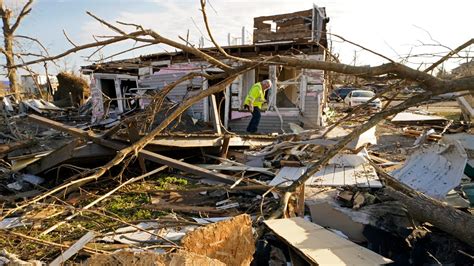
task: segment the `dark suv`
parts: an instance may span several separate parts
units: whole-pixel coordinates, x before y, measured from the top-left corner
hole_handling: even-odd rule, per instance
[[[357,88],[347,87],[342,87],[334,90],[332,92],[328,97],[330,101],[335,101],[339,102],[344,100],[344,99],[351,91],[356,90],[357,90]]]

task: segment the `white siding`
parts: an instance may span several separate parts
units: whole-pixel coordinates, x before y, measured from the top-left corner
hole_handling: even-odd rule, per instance
[[[146,76],[139,81],[139,87],[148,87],[152,88],[161,89],[167,85],[177,80],[183,76],[187,74],[183,72],[181,73],[158,74]],[[193,96],[197,92],[188,91],[188,87],[202,87],[203,80],[200,76],[193,79],[185,82],[184,82],[177,86],[168,94],[168,98],[178,103],[183,101],[183,99]],[[187,113],[195,118],[203,120],[205,100],[201,100],[201,101],[191,106],[187,111]]]

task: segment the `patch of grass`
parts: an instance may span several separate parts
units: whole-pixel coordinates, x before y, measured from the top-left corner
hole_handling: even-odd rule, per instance
[[[185,179],[169,175],[160,175],[143,182],[138,182],[128,186],[95,206],[115,214],[123,220],[129,222],[153,219],[167,214],[167,212],[148,210],[141,207],[152,202],[146,191],[152,190],[175,189],[181,189],[194,186]],[[100,232],[109,232],[114,230],[119,227],[124,226],[124,224],[108,217],[103,216],[84,211],[82,214],[48,234],[39,236],[42,231],[59,222],[70,214],[69,213],[42,220],[40,228],[15,228],[14,231],[26,235],[35,236],[40,239],[58,243],[66,243],[71,244],[84,235],[87,230],[92,230]],[[22,239],[18,237],[13,237],[6,235],[0,234],[0,248],[6,248],[8,251],[18,255],[23,259],[36,259],[40,258],[45,261],[49,261],[60,254],[60,249],[55,247],[51,247]],[[91,197],[81,201],[80,205],[84,206],[93,201],[95,197]],[[115,216],[110,214],[107,216]]]
[[[442,116],[449,120],[458,121],[462,120],[461,119],[461,112],[437,112],[436,114],[440,116]]]
[[[172,187],[176,189],[178,189],[186,187],[188,184],[188,180],[182,178],[171,176],[164,176],[166,177],[161,177],[161,178],[157,180],[158,186],[159,187],[162,189],[170,189],[170,187]]]
[[[145,193],[131,193],[129,194],[122,194],[111,198],[105,205],[105,209],[118,215],[128,220],[132,220],[149,219],[153,218],[152,211],[139,208],[141,205],[150,204],[151,202],[149,196]]]
[[[152,178],[145,182],[130,184],[132,185],[128,185],[125,191],[142,191],[146,192],[147,191],[151,191],[171,189],[183,189],[193,187],[193,185],[183,178],[167,175],[163,175]]]

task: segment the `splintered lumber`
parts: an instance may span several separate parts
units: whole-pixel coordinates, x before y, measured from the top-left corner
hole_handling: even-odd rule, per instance
[[[163,211],[185,212],[186,213],[204,213],[221,214],[225,213],[225,210],[216,209],[215,207],[202,206],[180,205],[175,204],[175,205],[171,204],[161,203],[159,204],[150,204],[142,206],[142,208],[147,209]]]
[[[328,230],[314,223],[309,222],[299,217],[294,217],[296,218],[267,220],[265,223],[276,235],[286,242],[300,254],[308,262],[313,265],[378,265],[391,263],[392,261],[372,251],[343,238]]]
[[[83,265],[87,266],[120,265],[148,266],[153,265],[168,265],[193,266],[197,265],[204,266],[223,266],[225,264],[216,259],[212,259],[208,257],[190,252],[179,250],[175,253],[161,254],[154,251],[149,251],[121,250],[110,255],[105,255],[101,254],[95,255],[88,259]]]
[[[231,176],[225,175],[220,173],[216,173],[206,169],[187,163],[155,153],[146,150],[142,150],[138,153],[143,156],[143,158],[154,162],[166,165],[173,168],[179,169],[186,172],[200,176],[205,177],[210,179],[228,184],[234,184],[236,180]]]
[[[73,256],[84,247],[84,246],[95,238],[95,233],[91,231],[89,231],[74,244],[68,248],[65,252],[63,252],[54,260],[48,265],[53,266],[57,266],[61,265],[66,261]]]
[[[25,169],[27,173],[32,174],[37,174],[42,172],[69,159],[73,157],[75,147],[81,143],[80,140],[76,139],[65,145],[53,151],[39,160],[29,165]]]
[[[145,150],[139,151],[139,155],[146,159],[178,169],[190,173],[205,177],[217,181],[232,184],[236,181],[233,177],[218,173],[215,173],[209,170],[199,167],[164,156]],[[76,128],[67,126],[61,123],[39,116],[31,114],[27,117],[35,122],[55,129],[64,132],[66,132],[74,136],[87,139],[104,146],[117,150],[119,150],[126,147],[126,145],[112,141],[103,139],[95,134]]]
[[[27,139],[29,140],[22,140],[17,142],[5,144],[0,144],[0,155],[8,153],[18,149],[24,148],[30,146],[34,143],[34,140]]]
[[[230,219],[205,226],[188,233],[181,241],[183,249],[198,254],[205,255],[211,258],[219,260],[227,265],[250,265],[255,251],[255,247],[252,230],[252,222],[249,215],[243,214]]]
[[[85,131],[81,129],[65,125],[61,123],[33,114],[29,114],[28,119],[38,124],[63,132],[65,132],[73,136],[86,139],[94,142],[103,146],[111,148],[116,150],[120,150],[126,147],[127,145],[112,141],[104,139],[94,134],[95,133]]]
[[[405,136],[414,137],[416,138],[422,135],[424,132],[422,131],[410,129],[405,129],[403,132]],[[442,137],[442,135],[438,134],[430,134],[427,139],[431,141],[439,141]]]

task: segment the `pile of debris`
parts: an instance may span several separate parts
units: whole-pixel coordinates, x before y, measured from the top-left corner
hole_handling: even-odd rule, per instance
[[[0,200],[2,204],[0,226],[0,263],[35,265],[45,263],[59,265],[69,260],[87,265],[205,265],[329,264],[446,263],[473,264],[474,235],[464,229],[473,227],[472,209],[474,205],[473,160],[474,138],[471,134],[458,132],[445,119],[422,119],[414,114],[400,114],[360,135],[303,182],[311,164],[324,158],[331,149],[358,125],[342,125],[328,129],[306,130],[292,124],[293,133],[277,135],[244,135],[214,131],[211,126],[184,115],[142,146],[137,145],[164,121],[176,105],[163,99],[147,109],[123,114],[104,123],[91,123],[91,112],[72,112],[61,109],[45,113],[43,108],[22,109],[10,102],[11,108],[3,106],[0,154]],[[133,148],[135,155],[117,164],[112,159]],[[424,121],[415,132],[403,129],[411,120]],[[296,184],[298,188],[291,194],[288,189]]]

